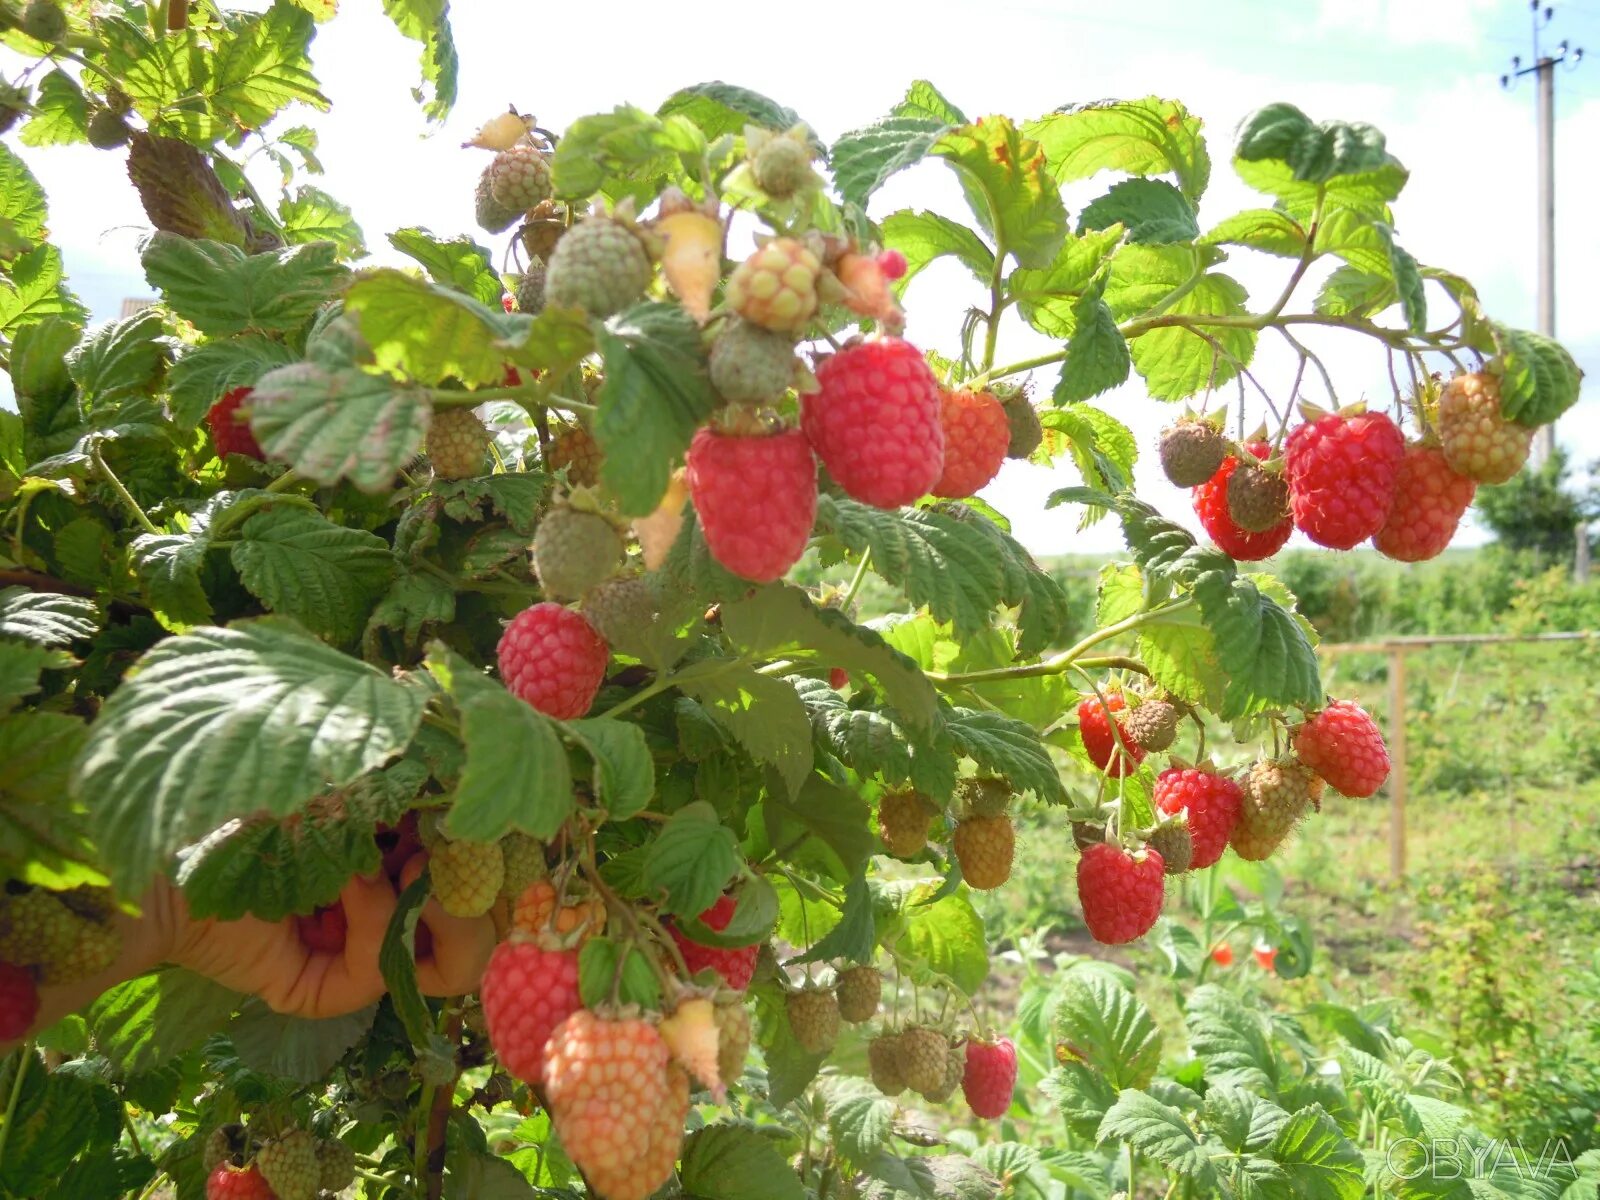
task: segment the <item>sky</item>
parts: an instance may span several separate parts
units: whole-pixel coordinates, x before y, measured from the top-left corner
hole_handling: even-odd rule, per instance
[[[1530,59],[1530,13],[1523,0],[1128,0],[1116,7],[1076,0],[916,4],[861,0],[796,9],[790,6],[677,7],[617,0],[600,6],[457,0],[452,14],[462,73],[454,116],[431,129],[410,97],[417,80],[417,46],[400,37],[372,2],[346,0],[343,13],[320,30],[311,55],[332,112],[293,108],[278,121],[317,128],[327,176],[315,182],[354,209],[376,262],[403,262],[384,235],[415,224],[447,237],[469,232],[500,253],[505,243],[473,227],[472,195],[485,152],[460,148],[479,123],[512,102],[551,130],[624,102],[652,109],[679,87],[717,79],[751,88],[795,109],[826,141],[884,115],[914,79],[928,78],[970,116],[1002,112],[1022,121],[1071,103],[1156,94],[1181,100],[1206,122],[1214,178],[1200,209],[1203,229],[1236,210],[1269,202],[1243,185],[1228,167],[1233,130],[1241,118],[1268,101],[1292,101],[1314,119],[1362,120],[1381,127],[1412,179],[1395,206],[1397,240],[1423,263],[1447,267],[1473,280],[1490,315],[1521,328],[1535,325],[1535,124],[1532,80],[1503,91],[1498,79],[1516,53]],[[1600,244],[1589,211],[1600,178],[1600,0],[1559,0],[1544,39],[1589,46],[1595,57],[1557,75],[1557,332],[1588,373],[1582,401],[1563,418],[1557,434],[1580,464],[1600,457],[1600,309],[1590,290],[1600,274]],[[124,297],[147,295],[136,256],[147,226],[118,154],[84,148],[25,149],[11,138],[50,193],[52,233],[63,249],[71,282],[98,320],[114,317]],[[1121,547],[1111,523],[1079,532],[1073,510],[1043,510],[1050,491],[1078,482],[1073,468],[1010,463],[982,495],[1013,520],[1015,534],[1035,553],[1101,553]],[[985,298],[963,269],[944,261],[918,276],[907,294],[908,337],[926,348],[954,352],[963,312]],[[1155,461],[1155,440],[1175,409],[1147,399],[1137,379],[1095,401],[1133,428],[1141,448],[1135,486],[1166,514],[1193,523],[1187,498],[1166,484]],[[1382,353],[1360,336],[1323,330],[1306,339],[1330,366],[1340,403],[1392,398]],[[929,161],[893,179],[870,203],[874,218],[910,206],[967,219],[948,167]],[[1289,264],[1240,250],[1222,268],[1248,286],[1255,308],[1271,303]],[[1295,359],[1270,337],[1258,354],[1254,374],[1280,403],[1291,387]],[[1015,320],[1002,331],[999,362],[1015,361],[1054,347]],[[1073,215],[1112,181],[1104,176],[1066,189]],[[1320,276],[1313,271],[1294,303],[1308,309]],[[1055,378],[1050,368],[1036,378],[1037,394],[1047,395]],[[257,182],[275,186],[274,170],[262,162]],[[1459,541],[1482,539],[1470,526]]]

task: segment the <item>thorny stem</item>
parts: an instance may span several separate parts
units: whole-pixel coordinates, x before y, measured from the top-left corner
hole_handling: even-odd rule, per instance
[[[97,445],[91,442],[87,451],[93,464],[111,486],[147,533],[158,534],[162,531],[153,523],[121,481],[106,463]]]
[[[1004,262],[1007,251],[1000,229],[1000,224],[991,198],[991,225],[995,232],[994,260],[990,280],[990,305],[986,318],[985,349],[980,371],[987,372],[993,365],[997,346],[1000,318],[1008,302],[1004,294]]]
[[[974,683],[1046,676],[1062,673],[1075,665],[1088,649],[1102,642],[1131,631],[1151,621],[1177,613],[1193,606],[1193,599],[1186,597],[1155,609],[1140,613],[1095,631],[1070,648],[1037,663],[962,673],[926,672],[927,677],[938,687],[961,686]]]
[[[275,493],[283,491],[302,482],[303,478],[293,469],[289,469],[271,481],[265,486],[264,490]]]
[[[488,400],[506,399],[515,401],[532,414],[536,410],[552,408],[567,410],[592,416],[598,411],[595,405],[554,394],[541,394],[544,390],[538,384],[498,387],[466,391],[427,389],[426,397],[434,408],[472,408]]]

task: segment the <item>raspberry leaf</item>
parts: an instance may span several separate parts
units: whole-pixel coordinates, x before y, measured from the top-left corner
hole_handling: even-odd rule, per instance
[[[1018,268],[1007,278],[1007,289],[1023,317],[1039,331],[1053,337],[1069,338],[1080,319],[1077,307],[1078,299],[1090,290],[1103,265],[1122,241],[1122,230],[1115,228],[1066,236],[1053,262],[1039,269]]]
[[[789,1169],[787,1159],[772,1139],[760,1130],[740,1124],[717,1123],[691,1134],[685,1141],[678,1175],[686,1194],[716,1200],[804,1200],[808,1194],[797,1175]]]
[[[1193,1053],[1205,1063],[1205,1079],[1212,1084],[1230,1084],[1271,1095],[1275,1095],[1282,1067],[1272,1049],[1262,1015],[1245,1007],[1241,1000],[1218,985],[1205,984],[1193,991],[1184,1005]]]
[[[620,105],[611,112],[582,117],[572,123],[558,145],[550,168],[556,197],[578,201],[603,191],[614,197],[652,197],[667,185],[688,183],[685,162],[697,167],[707,148],[707,137],[688,116],[670,114],[655,116],[633,106]]]
[[[1288,1170],[1308,1192],[1331,1197],[1360,1197],[1364,1191],[1364,1157],[1320,1104],[1313,1103],[1292,1113],[1267,1149],[1266,1155]]]
[[[661,988],[643,953],[635,946],[619,944],[609,938],[597,937],[586,941],[579,952],[579,989],[585,1007],[595,1008],[607,1003],[615,996],[618,1003],[638,1005],[648,1009],[659,1008]]]
[[[346,283],[350,272],[336,261],[336,247],[329,243],[315,243],[250,256],[236,246],[208,240],[195,240],[159,231],[146,243],[141,259],[149,282],[159,290],[175,313],[209,335],[229,335],[249,331],[288,332],[307,320]]]
[[[1124,1140],[1138,1152],[1163,1166],[1174,1176],[1205,1190],[1220,1191],[1220,1180],[1208,1150],[1190,1127],[1183,1112],[1133,1087],[1122,1091],[1102,1121],[1097,1134],[1097,1141]]]
[[[1021,267],[1043,268],[1054,260],[1067,233],[1067,219],[1059,188],[1047,173],[1039,144],[1019,131],[1008,119],[991,117],[982,122],[952,129],[939,138],[929,152],[946,160],[958,172],[969,205],[980,228],[996,238]]]
[[[723,825],[715,809],[707,802],[694,802],[677,811],[662,827],[660,833],[650,846],[644,862],[643,883],[650,892],[664,892],[666,912],[681,916],[697,916],[715,902],[739,868],[740,860],[732,831]]]
[[[865,875],[857,875],[846,885],[844,906],[838,922],[805,952],[790,962],[801,963],[836,960],[867,964],[871,962],[877,940],[873,902]]]
[[[1297,258],[1304,252],[1307,236],[1305,228],[1284,212],[1274,209],[1249,209],[1226,218],[1198,239],[1202,245],[1237,245],[1284,257]]]
[[[1155,328],[1132,339],[1130,350],[1132,361],[1154,399],[1180,400],[1233,379],[1243,363],[1247,367],[1253,357],[1257,335],[1253,329],[1217,326],[1204,338],[1184,328]],[[1207,273],[1194,280],[1188,290],[1165,306],[1167,312],[1176,314],[1233,317],[1245,315],[1246,289],[1231,277],[1220,273]]]
[[[422,228],[408,227],[388,235],[388,243],[424,267],[435,283],[458,290],[487,306],[498,305],[505,290],[492,264],[490,253],[470,237],[459,237],[447,240],[438,239]]]
[[[345,308],[358,317],[360,330],[380,366],[425,384],[436,384],[452,377],[476,386],[500,381],[505,375],[506,354],[498,339],[529,320],[492,309],[483,301],[443,285],[431,283],[391,267],[365,273],[346,291]]]
[[[191,1050],[224,1025],[241,1000],[240,994],[182,968],[166,967],[123,983],[102,994],[85,1014],[97,1049],[125,1076],[137,1076],[168,1063]]]
[[[674,678],[679,688],[697,700],[724,731],[755,759],[775,768],[792,796],[812,770],[811,728],[806,712],[791,684],[762,674],[731,660],[705,660],[678,673]]]
[[[1183,195],[1195,202],[1206,189],[1210,172],[1210,158],[1201,132],[1203,123],[1178,102],[1150,96],[1137,100],[1091,103],[1067,108],[1025,125],[1024,132],[1041,144],[1052,176],[1059,184],[1086,179],[1107,168],[1137,175],[1176,175]]]
[[[331,369],[318,363],[303,362],[276,369],[261,378],[249,400],[252,430],[269,457],[286,461],[308,479],[328,485],[347,479],[362,490],[375,493],[390,487],[399,470],[420,452],[431,410],[421,389],[351,367]]]
[[[936,213],[924,211],[901,210],[885,218],[881,225],[885,246],[902,251],[907,261],[906,273],[895,284],[896,295],[903,295],[911,280],[924,268],[943,256],[952,256],[968,268],[976,279],[986,282],[993,271],[993,253],[972,230]]]
[[[328,786],[343,786],[404,750],[419,725],[427,695],[331,648],[284,618],[261,618],[222,628],[203,627],[161,643],[142,658],[139,671],[114,693],[95,722],[77,767],[75,787],[106,836],[108,867],[119,885],[137,894],[168,855],[237,815],[259,811],[285,816]]]
[[[1103,1075],[1117,1089],[1146,1087],[1150,1084],[1161,1061],[1162,1034],[1147,1007],[1130,988],[1091,963],[1082,969],[1073,972],[1059,991],[1052,1033],[1092,1068]]]
[[[99,627],[101,618],[99,607],[94,601],[83,597],[31,590],[18,586],[0,589],[0,636],[47,647],[59,647],[93,636]]]
[[[466,747],[466,763],[449,812],[448,829],[452,836],[475,841],[491,841],[514,827],[541,839],[552,837],[574,810],[571,775],[566,752],[557,733],[559,726],[437,642],[430,648],[427,669],[460,708],[462,737]]]
[[[365,626],[369,614],[396,574],[396,562],[387,542],[373,534],[334,523],[313,508],[283,507],[257,512],[239,528],[230,556],[246,587],[275,612],[296,618],[306,627],[344,645],[354,642]]]
[[[435,1029],[431,1013],[417,983],[415,942],[417,923],[431,887],[429,874],[425,871],[400,894],[386,930],[379,952],[379,965],[394,1012],[421,1061],[418,1069],[428,1069],[439,1063],[454,1065],[451,1044]]]
[[[717,405],[704,368],[705,358],[696,324],[680,306],[646,301],[609,320],[599,336],[606,376],[593,429],[605,457],[600,471],[603,484],[616,497],[624,513],[641,517],[653,511],[666,489],[672,467],[681,460],[697,428]]]
[[[656,111],[661,118],[680,116],[690,120],[710,142],[725,135],[742,134],[746,125],[752,123],[771,130],[787,130],[803,122],[793,110],[749,89],[720,82],[708,82],[680,89],[667,99]],[[815,149],[823,150],[819,142]]]
[[[249,333],[231,339],[209,342],[186,353],[173,364],[169,378],[175,422],[188,429],[198,426],[219,395],[238,387],[253,387],[266,372],[296,361],[293,353],[286,345],[263,334]]]
[[[588,753],[595,765],[594,791],[612,820],[624,820],[645,809],[653,797],[655,789],[654,766],[644,732],[638,725],[607,718],[590,718],[567,722],[562,729]]]
[[[1114,184],[1108,192],[1089,204],[1079,215],[1079,233],[1089,230],[1105,230],[1119,224],[1125,227],[1128,242],[1157,244],[1194,241],[1200,234],[1194,206],[1176,187],[1162,180],[1132,179]]]
[[[1534,332],[1493,325],[1491,331],[1502,365],[1501,390],[1501,412],[1508,419],[1530,426],[1550,423],[1576,403],[1583,374],[1568,351],[1554,340]]]
[[[417,89],[416,95],[428,117],[435,121],[443,121],[449,114],[456,100],[459,66],[448,15],[448,6],[440,6],[432,0],[385,0],[384,7],[386,13],[402,35],[422,44],[421,69],[424,82],[431,86]]]

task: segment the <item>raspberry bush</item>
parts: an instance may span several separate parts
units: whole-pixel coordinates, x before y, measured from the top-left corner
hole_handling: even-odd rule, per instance
[[[1461,276],[1413,260],[1390,223],[1407,174],[1377,131],[1269,104],[1239,129],[1231,163],[1263,205],[1203,228],[1197,216],[1218,142],[1180,102],[1149,98],[974,121],[925,81],[889,114],[827,144],[788,107],[720,82],[546,129],[514,109],[491,117],[461,153],[458,229],[384,231],[411,267],[371,266],[356,217],[316,186],[315,138],[287,122],[295,105],[324,106],[306,51],[330,5],[278,2],[266,10],[7,2],[3,41],[38,64],[11,87],[16,136],[0,149],[0,340],[18,410],[0,412],[0,936],[1,1194],[482,1196],[723,1197],[990,1196],[1027,1178],[1042,1196],[1077,1188],[1086,1161],[1133,1194],[1135,1163],[1155,1163],[1185,1195],[1361,1195],[1361,1140],[1411,1128],[1373,1089],[1405,1051],[1369,1029],[1349,1096],[1210,983],[1188,996],[1192,1053],[1166,1076],[1154,1021],[1110,974],[1074,973],[1009,1036],[978,1008],[994,950],[973,895],[1004,888],[1034,829],[1081,848],[1076,884],[1088,933],[1105,944],[1142,938],[1173,889],[1231,853],[1261,860],[1328,804],[1380,788],[1389,760],[1371,720],[1324,695],[1309,626],[1282,585],[1240,564],[1272,555],[1293,532],[1415,560],[1443,550],[1473,489],[1518,467],[1532,432],[1575,402],[1580,372],[1558,344],[1494,322]],[[123,157],[151,227],[141,253],[154,305],[93,327],[67,282],[28,157],[77,142]],[[1081,474],[1048,503],[1122,528],[1129,556],[1100,577],[1094,628],[1076,629],[1066,594],[976,493],[1010,457]],[[1363,413],[1303,392],[1321,364],[1293,333],[1312,325],[1378,344],[1412,385]],[[422,46],[427,114],[449,114],[458,70],[442,5],[384,5]],[[937,339],[914,324],[920,272],[943,257],[972,275],[971,318]],[[220,968],[229,931],[279,926],[308,966],[291,980]],[[883,211],[880,185],[906,168],[954,171],[972,212]],[[1136,378],[1153,403],[1187,402],[1158,446],[1143,447],[1097,397]],[[1189,488],[1209,545],[1137,497],[1135,477],[1158,466]],[[1282,259],[1282,291],[1252,299],[1224,265],[1249,252]],[[918,1103],[1000,1131],[980,1148],[902,1118]],[[1261,339],[1283,337],[1299,357],[1292,380],[1247,375]],[[897,613],[869,620],[857,605],[869,573],[900,597]],[[1070,216],[1061,189],[1108,169],[1122,177]],[[1026,327],[1056,348],[1008,363],[999,349]],[[791,582],[803,561],[853,581],[816,590]],[[461,987],[462,929],[493,933]],[[365,1000],[328,1013],[315,989],[331,980]],[[1207,934],[1188,977],[1233,961]],[[153,961],[132,961],[154,927],[173,932]]]

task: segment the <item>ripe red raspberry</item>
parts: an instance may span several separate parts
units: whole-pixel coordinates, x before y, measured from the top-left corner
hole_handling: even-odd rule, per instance
[[[39,998],[36,984],[31,974],[24,968],[8,962],[0,962],[0,1041],[12,1041],[21,1038],[33,1024],[38,1012]]]
[[[344,950],[347,932],[347,917],[341,902],[336,900],[333,904],[320,907],[310,914],[296,917],[297,930],[301,942],[308,949],[316,953],[339,954]]]
[[[1499,377],[1487,371],[1453,377],[1440,395],[1437,422],[1443,451],[1452,469],[1480,483],[1503,484],[1519,471],[1529,455],[1534,429],[1507,420],[1500,414],[1501,391]]]
[[[877,257],[878,264],[885,277],[891,281],[895,281],[904,277],[908,269],[908,263],[904,253],[896,249],[887,249],[879,253]]]
[[[780,579],[804,553],[815,517],[817,497],[815,461],[805,436],[795,429],[767,436],[738,436],[703,428],[696,433],[687,456],[687,480],[697,516],[711,554],[728,571],[752,582],[763,583]]]
[[[666,927],[681,951],[691,975],[706,969],[714,970],[730,988],[741,991],[747,988],[753,975],[759,950],[759,945],[739,947],[711,947],[692,941],[670,922]],[[720,932],[727,927],[737,907],[733,897],[724,895],[699,915],[699,920],[710,929]]]
[[[1009,1038],[998,1037],[991,1041],[974,1038],[967,1041],[965,1049],[965,1068],[962,1079],[962,1093],[975,1116],[991,1119],[1002,1117],[1010,1109],[1018,1072],[1016,1047]]]
[[[1386,524],[1373,536],[1373,545],[1383,555],[1400,561],[1413,562],[1434,558],[1446,549],[1475,494],[1476,482],[1452,470],[1441,448],[1413,445],[1408,447],[1397,477],[1394,503]]]
[[[515,936],[496,948],[483,977],[481,998],[490,1040],[504,1069],[515,1077],[535,1087],[542,1082],[546,1043],[555,1028],[581,1007],[577,951],[547,948],[538,939]]]
[[[849,685],[850,679],[848,671],[843,668],[835,667],[829,669],[829,687],[839,691]]]
[[[1193,507],[1206,533],[1222,551],[1237,561],[1256,561],[1272,557],[1287,541],[1295,528],[1292,516],[1267,531],[1255,533],[1245,531],[1234,522],[1227,503],[1228,483],[1239,462],[1236,456],[1229,455],[1211,478],[1194,489],[1192,496]],[[1270,448],[1264,443],[1250,443],[1246,449],[1259,460],[1270,456]]]
[[[1226,968],[1232,965],[1234,961],[1234,953],[1230,944],[1224,941],[1216,944],[1210,952],[1210,957],[1219,967]]]
[[[253,1165],[240,1169],[225,1162],[216,1167],[206,1181],[206,1200],[276,1200],[275,1194],[257,1167]]]
[[[814,450],[839,486],[852,498],[884,509],[911,503],[930,491],[942,472],[945,445],[940,423],[939,388],[921,352],[897,337],[856,344],[826,359],[816,371],[819,390],[803,397],[802,427]]]
[[[1285,446],[1285,466],[1294,523],[1316,543],[1333,549],[1348,550],[1375,534],[1385,523],[1394,500],[1396,479],[1404,453],[1404,439],[1395,423],[1384,413],[1365,413],[1349,418],[1332,412],[1294,428]]]
[[[957,822],[952,839],[954,851],[966,883],[975,890],[994,890],[1009,880],[1014,856],[1015,832],[1011,816],[1002,814],[987,816],[969,816]]]
[[[931,489],[935,495],[952,498],[964,498],[975,494],[995,477],[1004,461],[1010,444],[1010,424],[1001,401],[988,392],[959,391],[942,393],[940,415],[944,446],[943,471]]]
[[[1224,851],[1239,817],[1242,803],[1242,791],[1235,781],[1206,770],[1173,768],[1163,771],[1158,777],[1154,791],[1154,802],[1160,811],[1172,814],[1188,809],[1188,824],[1192,845],[1191,869],[1204,869],[1216,863]]]
[[[237,411],[254,389],[245,387],[229,390],[208,410],[207,419],[215,449],[219,457],[236,454],[263,461],[265,456],[247,422],[237,415]]]
[[[1274,971],[1277,949],[1269,945],[1259,944],[1253,948],[1253,956],[1256,963],[1261,969],[1268,971]]]
[[[507,689],[546,715],[562,720],[579,718],[587,712],[604,677],[610,649],[581,614],[548,600],[525,609],[508,624],[497,647],[500,676]]]
[[[1152,927],[1160,913],[1164,897],[1164,863],[1159,853],[1147,848],[1140,856],[1130,855],[1119,846],[1102,842],[1082,850],[1077,869],[1077,887],[1085,923],[1093,939],[1105,944],[1121,944],[1140,938]]]
[[[669,1062],[669,1050],[652,1023],[639,1019],[610,1020],[580,1008],[553,1032],[546,1046],[546,1092],[552,1117],[565,1151],[597,1194],[608,1200],[645,1200],[671,1177],[678,1155],[689,1106],[688,1077]]]
[[[1302,762],[1338,792],[1353,798],[1366,798],[1374,794],[1388,776],[1392,764],[1381,732],[1371,717],[1358,705],[1349,701],[1334,701],[1302,723],[1295,735],[1295,748]]]
[[[1089,758],[1096,767],[1114,777],[1121,777],[1133,773],[1148,754],[1126,731],[1119,716],[1117,728],[1122,744],[1120,748],[1111,726],[1111,714],[1123,711],[1127,705],[1121,693],[1110,693],[1103,704],[1097,695],[1091,694],[1081,698],[1077,711],[1081,738]]]

